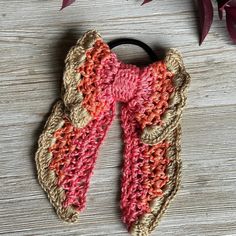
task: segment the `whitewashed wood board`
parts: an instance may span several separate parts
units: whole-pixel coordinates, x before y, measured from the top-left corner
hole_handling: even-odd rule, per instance
[[[106,41],[120,37],[134,37],[142,40],[157,50],[170,47],[177,47],[182,53],[188,70],[192,77],[188,98],[188,105],[184,113],[182,146],[183,174],[181,188],[153,235],[178,236],[217,236],[236,235],[236,74],[236,45],[232,44],[227,34],[224,23],[217,20],[217,13],[210,33],[202,46],[198,46],[196,10],[192,1],[185,0],[181,1],[170,0],[164,1],[155,1],[142,7],[138,1],[97,1],[79,1],[62,12],[58,11],[60,4],[59,0],[44,1],[34,0],[30,1],[12,0],[10,2],[0,1],[0,110],[0,149],[1,153],[0,164],[0,234],[7,235],[105,235],[128,235],[120,219],[119,203],[122,151],[121,130],[119,126],[119,109],[117,109],[117,116],[101,149],[88,195],[87,209],[82,213],[80,222],[75,225],[64,224],[56,216],[37,180],[34,158],[38,138],[53,103],[59,97],[64,58],[68,50],[82,33],[90,29],[97,28]],[[131,63],[143,64],[148,63],[148,58],[142,50],[132,46],[123,46],[116,51],[121,59]]]

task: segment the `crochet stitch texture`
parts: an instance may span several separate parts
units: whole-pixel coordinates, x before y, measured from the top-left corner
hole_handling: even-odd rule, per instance
[[[121,201],[122,219],[131,235],[149,235],[156,225],[179,187],[181,166],[179,154],[180,150],[180,127],[179,123],[186,100],[185,92],[190,80],[180,55],[176,50],[170,48],[164,60],[156,62],[143,68],[121,62],[96,31],[88,31],[70,51],[66,59],[66,66],[63,79],[63,98],[56,103],[39,140],[39,146],[36,155],[36,161],[39,181],[56,210],[59,217],[68,222],[74,222],[78,220],[79,213],[85,208],[87,192],[90,180],[98,154],[98,150],[114,117],[116,102],[122,102],[121,119],[125,146],[121,188]]]

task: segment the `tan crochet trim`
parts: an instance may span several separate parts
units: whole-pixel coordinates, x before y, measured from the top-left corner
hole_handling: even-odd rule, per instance
[[[78,84],[83,77],[75,70],[85,62],[86,58],[86,51],[91,48],[100,36],[96,31],[89,31],[84,35],[70,51],[67,56],[65,70],[63,78],[63,99],[65,106],[62,101],[56,103],[40,137],[38,143],[38,150],[36,154],[36,162],[39,181],[42,187],[47,193],[50,201],[56,210],[59,217],[66,222],[74,222],[78,220],[79,214],[72,206],[64,208],[63,203],[65,199],[65,191],[57,186],[57,178],[54,172],[48,169],[53,155],[49,153],[49,149],[55,141],[53,136],[56,131],[64,125],[64,117],[68,118],[75,127],[81,128],[86,126],[92,118],[88,111],[82,106],[83,96],[77,89]],[[165,61],[169,70],[173,71],[176,75],[174,79],[175,93],[169,100],[169,108],[164,114],[162,118],[165,122],[163,126],[153,126],[145,128],[141,136],[143,142],[151,145],[158,143],[164,139],[168,139],[172,145],[168,150],[168,157],[173,160],[167,169],[170,180],[164,192],[164,197],[155,199],[151,204],[151,214],[146,214],[135,223],[131,229],[131,233],[138,236],[147,235],[155,228],[158,223],[161,216],[164,212],[179,187],[181,163],[179,158],[180,146],[179,142],[180,136],[180,130],[179,121],[181,117],[186,98],[185,93],[190,80],[189,76],[185,69],[183,62],[179,53],[175,50],[171,49],[166,56]]]
[[[168,150],[168,156],[172,161],[168,167],[167,172],[170,180],[164,190],[164,194],[161,198],[157,198],[152,201],[150,205],[151,209],[151,213],[148,213],[141,217],[138,221],[133,224],[130,231],[132,235],[137,236],[148,236],[155,228],[158,224],[161,217],[167,208],[170,202],[175,195],[180,185],[181,170],[180,149],[181,149],[180,144],[181,128],[179,123],[182,115],[182,111],[185,105],[186,101],[186,91],[189,85],[190,81],[190,75],[186,72],[181,55],[176,49],[170,49],[167,54],[164,61],[165,61],[167,68],[175,74],[174,80],[175,92],[169,99],[169,106],[165,113],[163,114],[162,119],[164,121],[164,125],[160,126],[153,126],[145,128],[141,135],[142,141],[150,145],[152,145],[160,142],[165,139],[169,141],[172,144]]]
[[[38,142],[38,149],[36,155],[36,162],[39,181],[42,187],[46,192],[50,201],[56,210],[59,217],[66,222],[74,222],[78,220],[79,212],[72,207],[63,208],[63,202],[65,199],[65,194],[64,190],[59,188],[56,183],[57,179],[54,172],[49,170],[49,165],[51,161],[52,154],[48,152],[49,147],[55,142],[53,136],[54,132],[63,126],[65,113],[68,112],[67,118],[69,118],[75,127],[84,127],[91,119],[91,117],[87,110],[81,105],[84,96],[77,90],[77,86],[81,78],[80,74],[76,72],[76,68],[83,64],[86,59],[86,51],[93,46],[94,42],[100,37],[97,32],[93,30],[86,33],[69,52],[65,61],[66,64],[64,73],[62,91],[65,108],[62,101],[57,102],[54,107],[41,135]]]
[[[81,79],[81,74],[75,70],[84,63],[86,59],[86,51],[92,47],[96,41],[101,36],[94,30],[86,32],[83,37],[79,39],[76,45],[70,49],[65,61],[65,69],[63,79],[64,89],[63,87],[64,93],[63,97],[64,103],[69,112],[69,117],[73,125],[78,128],[82,128],[86,126],[92,118],[86,109],[82,106],[83,96],[77,89],[77,87]]]
[[[136,236],[148,236],[155,228],[158,224],[161,217],[166,210],[170,202],[175,195],[180,185],[181,171],[181,162],[179,154],[181,149],[180,144],[181,128],[179,124],[176,129],[166,138],[172,144],[168,150],[168,156],[172,161],[170,165],[168,166],[167,173],[170,179],[168,183],[163,192],[165,192],[161,198],[157,198],[152,201],[150,206],[151,208],[151,213],[148,213],[143,216],[136,222],[132,226],[130,231],[131,235]]]
[[[38,143],[38,149],[35,157],[38,174],[39,183],[40,183],[42,187],[46,192],[51,203],[54,207],[59,217],[63,220],[69,222],[74,222],[78,219],[79,213],[72,207],[64,208],[62,204],[65,198],[65,194],[64,190],[58,187],[56,181],[57,183],[57,178],[54,172],[49,169],[49,165],[51,161],[52,155],[48,150],[51,145],[55,142],[53,135],[55,131],[62,127],[64,123],[64,109],[62,101],[58,101],[54,106],[52,112],[45,125],[43,132],[40,137]]]
[[[170,49],[167,54],[164,61],[167,65],[168,69],[172,71],[175,75],[174,80],[175,92],[169,100],[169,106],[165,113],[163,114],[162,119],[164,122],[164,124],[160,126],[159,125],[155,125],[144,128],[143,133],[142,131],[141,137],[142,141],[147,144],[152,145],[156,144],[160,142],[168,136],[168,134],[174,130],[178,124],[180,119],[181,119],[183,107],[185,106],[186,100],[186,91],[188,86],[190,82],[190,75],[186,72],[181,55],[176,49]]]

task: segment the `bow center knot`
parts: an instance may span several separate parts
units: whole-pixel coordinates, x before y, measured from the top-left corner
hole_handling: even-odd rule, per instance
[[[118,71],[114,77],[114,81],[112,85],[112,92],[113,96],[116,101],[127,102],[133,98],[137,89],[137,84],[139,79],[140,69],[134,65],[121,64]]]

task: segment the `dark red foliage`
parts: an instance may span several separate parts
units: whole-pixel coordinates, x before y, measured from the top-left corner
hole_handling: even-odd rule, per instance
[[[218,6],[219,17],[222,21],[225,11],[226,17],[226,22],[228,31],[233,41],[236,43],[236,0],[217,0]],[[199,9],[200,21],[200,31],[201,29],[199,42],[200,46],[206,37],[211,27],[213,19],[213,8],[212,1],[214,0],[198,0]],[[63,0],[61,10],[75,2],[75,0]],[[143,5],[152,1],[153,0],[143,0],[142,6]]]
[[[208,33],[210,29],[213,19],[213,8],[211,0],[198,0],[200,17],[200,29],[201,31],[200,40],[199,44],[201,45]]]
[[[74,2],[76,1],[74,0],[63,0],[61,10],[70,5]]]
[[[233,41],[236,42],[236,0],[217,0],[218,6],[219,17],[222,21],[224,13],[225,12],[226,14],[226,18],[227,28],[230,35]],[[209,31],[213,20],[213,11],[212,0],[198,0],[199,7],[200,21],[201,32],[200,39],[200,44],[202,43]]]
[[[218,6],[219,16],[222,21],[223,18],[223,14],[225,10],[226,13],[226,22],[228,31],[233,41],[236,42],[236,0],[218,0]]]
[[[144,0],[142,4],[140,5],[143,5],[152,1],[153,0]]]
[[[225,7],[226,14],[226,18],[227,28],[230,35],[233,41],[236,43],[236,7]]]

